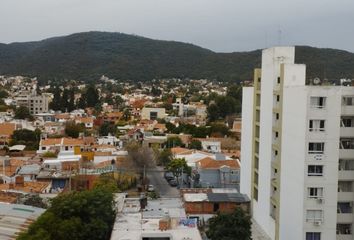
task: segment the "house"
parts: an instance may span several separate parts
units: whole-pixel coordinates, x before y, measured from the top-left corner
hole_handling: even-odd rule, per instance
[[[220,153],[221,151],[221,141],[217,139],[213,138],[198,138],[197,141],[198,139],[201,143],[203,151],[204,150],[213,153]]]
[[[240,175],[240,164],[239,160],[235,159],[227,160],[218,160],[218,158],[214,159],[210,157],[206,157],[196,162],[196,168],[194,172],[194,182],[195,186],[207,187],[226,188],[235,188],[239,189]]]
[[[39,164],[30,164],[28,165],[24,165],[20,167],[17,174],[23,177],[25,182],[35,181],[38,174],[39,174],[41,167]]]
[[[223,191],[216,192],[208,191],[204,191],[205,192],[183,193],[184,208],[186,212],[189,216],[189,218],[196,218],[200,224],[205,223],[209,219],[214,216],[219,212],[223,213],[227,213],[232,212],[235,208],[240,208],[249,213],[250,211],[250,200],[247,195],[235,192],[221,192]]]
[[[117,194],[116,200],[118,208],[115,222],[111,236],[111,240],[143,240],[155,239],[168,240],[202,240],[195,219],[189,219],[183,207],[182,201],[178,198],[165,198],[145,201],[138,198],[126,198],[126,194]]]
[[[152,108],[144,107],[141,112],[141,119],[155,120],[160,119],[164,119],[166,116],[165,108]]]
[[[60,135],[64,133],[65,129],[65,127],[63,123],[61,122],[45,122],[43,128],[44,126],[44,128],[43,132],[49,135]]]
[[[107,135],[109,136],[104,136],[97,138],[97,141],[98,145],[106,145],[117,146],[121,146],[121,140],[120,140],[115,136]]]
[[[44,153],[48,151],[74,151],[74,147],[76,146],[83,147],[85,146],[84,140],[82,139],[68,138],[64,137],[66,138],[51,138],[41,139],[39,145],[39,150],[37,150],[37,153],[42,154],[40,153]]]
[[[92,117],[78,117],[75,119],[75,123],[78,124],[84,124],[85,126],[85,128],[90,129],[92,129],[94,124],[94,118]]]
[[[122,112],[108,112],[103,115],[103,121],[106,122],[114,124],[116,123],[122,118],[123,114]]]

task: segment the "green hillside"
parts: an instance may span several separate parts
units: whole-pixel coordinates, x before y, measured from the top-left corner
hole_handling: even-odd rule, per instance
[[[57,37],[35,42],[0,44],[0,74],[36,76],[42,81],[71,79],[86,80],[96,80],[102,75],[121,80],[146,81],[156,78],[170,78],[174,77],[183,78],[205,78],[223,81],[238,81],[252,79],[253,68],[260,66],[260,50],[246,52],[224,53],[217,53],[191,44],[169,41],[154,40],[138,36],[119,33],[99,32],[85,32],[62,37]],[[308,76],[326,77],[330,79],[337,79],[343,77],[354,78],[354,54],[344,51],[332,49],[321,49],[309,47],[296,47],[296,62],[308,64]]]

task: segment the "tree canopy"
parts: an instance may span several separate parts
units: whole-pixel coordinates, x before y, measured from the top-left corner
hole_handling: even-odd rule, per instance
[[[251,217],[245,212],[240,208],[236,208],[232,213],[219,213],[215,216],[209,220],[209,228],[206,233],[208,238],[212,240],[251,240]]]
[[[15,114],[15,118],[18,119],[32,119],[33,117],[30,113],[29,109],[27,107],[21,106],[17,108],[16,107]]]
[[[114,202],[113,193],[106,188],[97,187],[92,190],[88,191],[66,193],[58,196],[52,200],[51,205],[33,224],[31,224],[27,231],[21,234],[17,239],[20,240],[36,240],[40,239],[51,240],[109,240],[115,217]]]
[[[27,150],[38,150],[39,143],[40,139],[41,132],[38,128],[34,131],[33,131],[26,129],[24,129],[14,130],[10,144],[11,145],[16,145],[20,144],[21,145],[25,145]]]

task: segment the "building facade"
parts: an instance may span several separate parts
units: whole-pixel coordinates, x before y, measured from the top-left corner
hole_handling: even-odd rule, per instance
[[[48,112],[49,108],[49,103],[51,99],[49,94],[45,93],[38,95],[34,92],[23,92],[15,98],[16,102],[16,106],[23,106],[28,108],[31,114],[37,114],[44,113]]]
[[[262,55],[262,68],[254,71],[254,86],[243,88],[241,160],[242,164],[241,181],[241,192],[248,194],[251,199],[252,213],[254,218],[272,239],[297,240],[301,239],[312,240],[354,239],[353,233],[354,168],[354,87],[345,86],[315,85],[306,85],[306,66],[302,64],[294,64],[295,54],[295,47],[277,47],[263,50]]]

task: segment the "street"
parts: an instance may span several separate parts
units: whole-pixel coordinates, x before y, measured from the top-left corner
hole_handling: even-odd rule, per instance
[[[148,183],[154,186],[156,191],[159,193],[160,197],[179,197],[179,192],[177,188],[175,187],[171,187],[168,183],[164,177],[164,171],[162,167],[153,167],[155,168],[151,168],[147,169],[146,173],[148,178],[150,182]]]

